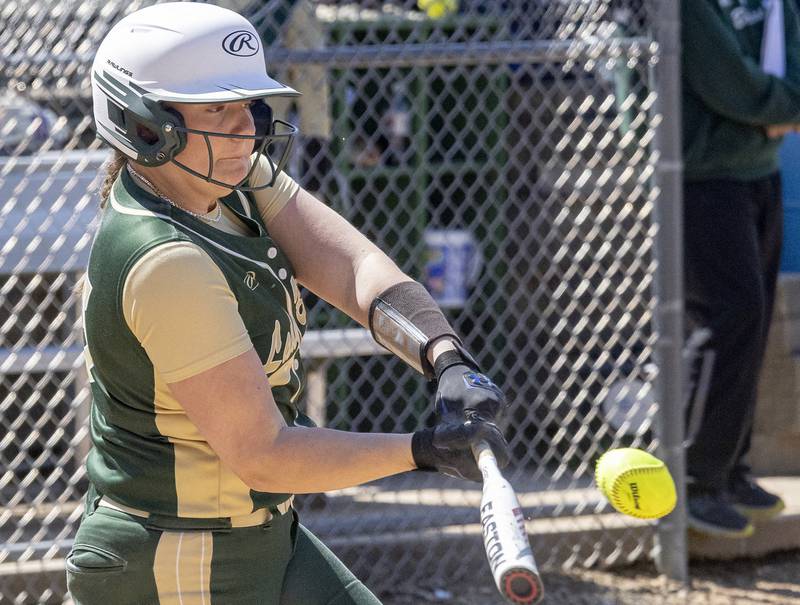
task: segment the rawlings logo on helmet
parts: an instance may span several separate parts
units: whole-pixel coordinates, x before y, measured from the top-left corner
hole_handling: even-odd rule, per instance
[[[253,56],[258,52],[259,48],[258,37],[251,32],[244,30],[238,30],[227,35],[223,41],[222,46],[224,51],[235,56],[246,57]]]
[[[130,77],[134,76],[133,75],[132,71],[129,70],[119,65],[110,59],[107,59],[107,64],[111,66],[113,68],[121,72]]]

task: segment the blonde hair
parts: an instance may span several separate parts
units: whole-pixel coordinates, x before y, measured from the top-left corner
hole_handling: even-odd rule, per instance
[[[123,168],[127,165],[128,159],[126,155],[115,149],[110,159],[106,162],[105,166],[106,174],[100,190],[100,208],[105,207],[113,185]]]

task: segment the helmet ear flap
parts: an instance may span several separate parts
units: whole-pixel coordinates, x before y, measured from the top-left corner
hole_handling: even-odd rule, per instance
[[[159,103],[155,107],[151,107],[153,120],[143,125],[154,135],[155,140],[151,142],[148,149],[143,158],[144,163],[151,166],[159,166],[167,163],[186,147],[185,121],[181,113],[177,110]]]

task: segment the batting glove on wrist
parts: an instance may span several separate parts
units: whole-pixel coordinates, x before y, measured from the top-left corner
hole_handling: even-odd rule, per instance
[[[441,422],[461,422],[475,416],[486,421],[493,422],[499,417],[506,406],[506,399],[502,392],[486,375],[481,373],[472,361],[457,351],[445,351],[437,357],[434,366],[437,382],[435,409]]]
[[[412,437],[412,456],[419,470],[435,470],[453,477],[480,482],[482,477],[472,452],[471,447],[481,441],[485,441],[489,444],[497,459],[499,468],[507,466],[510,456],[508,444],[494,423],[484,421],[477,418],[460,423],[447,423],[415,432]]]

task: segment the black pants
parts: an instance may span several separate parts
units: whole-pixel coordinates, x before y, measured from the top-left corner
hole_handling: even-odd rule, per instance
[[[712,330],[710,346],[715,350],[716,360],[700,429],[687,453],[687,470],[698,486],[716,489],[725,488],[732,473],[748,470],[743,460],[749,449],[757,396],[757,385],[772,314],[782,241],[782,200],[780,177],[778,173],[760,180],[748,182],[720,180],[687,183],[684,188],[684,257],[687,314],[690,322]]]

